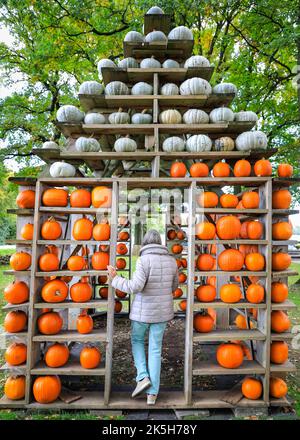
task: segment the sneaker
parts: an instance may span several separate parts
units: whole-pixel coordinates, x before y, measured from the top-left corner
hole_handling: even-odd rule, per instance
[[[155,405],[157,397],[157,395],[148,394],[147,397],[147,404],[150,405]]]
[[[145,390],[151,386],[150,378],[146,377],[145,378],[138,382],[136,387],[132,394],[132,398],[136,397],[137,396]]]

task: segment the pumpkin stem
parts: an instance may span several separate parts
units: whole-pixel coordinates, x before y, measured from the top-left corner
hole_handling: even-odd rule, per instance
[[[143,109],[141,113],[144,114],[148,113],[147,112],[147,109]]]
[[[120,107],[118,110],[118,112],[122,112],[123,110],[124,109]]]

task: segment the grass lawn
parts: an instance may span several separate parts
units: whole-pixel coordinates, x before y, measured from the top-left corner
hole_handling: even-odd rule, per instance
[[[0,420],[16,420],[20,419],[37,420],[45,419],[50,420],[62,419],[69,420],[85,420],[108,419],[113,417],[98,416],[87,412],[64,411],[56,412],[44,412],[28,413],[23,411],[5,410],[0,411]],[[299,324],[300,310],[300,285],[295,285],[300,276],[290,277],[289,281],[290,287],[290,291],[289,296],[290,300],[297,304],[298,308],[290,312],[289,315],[291,317],[293,325]],[[297,373],[290,374],[288,378],[289,394],[295,401],[295,408],[298,416],[300,419],[300,375],[298,370]],[[0,327],[3,321],[4,315],[1,308],[4,304],[2,292],[4,287],[12,281],[13,277],[3,275],[3,271],[9,267],[5,266],[0,266]],[[291,350],[290,355],[293,362],[299,363],[299,351]],[[3,386],[5,379],[4,374],[0,374],[0,395],[3,395]],[[293,263],[291,268],[300,272],[300,263]],[[3,365],[3,356],[4,350],[0,348],[0,365]],[[124,419],[124,416],[118,416],[117,419]],[[134,257],[133,268],[134,269],[136,261]]]

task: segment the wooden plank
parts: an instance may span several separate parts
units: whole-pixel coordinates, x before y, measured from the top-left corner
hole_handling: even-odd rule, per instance
[[[296,309],[297,307],[297,305],[293,302],[291,300],[287,300],[282,303],[272,303],[271,305],[271,309],[274,310],[289,310]]]
[[[8,239],[10,240],[5,240],[5,244],[11,245],[15,245],[22,246],[22,245],[27,246],[31,246],[32,242],[32,240],[16,239]]]
[[[38,277],[42,277],[42,278],[50,276],[75,276],[79,277],[84,276],[94,276],[107,275],[107,270],[105,271],[91,270],[73,271],[63,270],[57,270],[59,271],[43,272],[35,272],[35,276]]]
[[[62,367],[54,368],[50,368],[42,361],[38,362],[31,370],[31,375],[47,375],[51,374],[60,375],[68,375],[72,376],[76,375],[93,376],[103,376],[105,372],[105,369],[103,364],[96,368],[92,369],[86,369],[82,367],[78,361],[74,360],[70,360],[67,364]]]
[[[263,215],[267,213],[266,209],[257,208],[259,209],[240,209],[220,208],[198,208],[195,213],[203,214],[207,213],[212,214],[241,214],[252,215],[256,216],[259,215]]]
[[[49,303],[43,302],[35,303],[34,306],[35,309],[41,309],[50,307],[54,309],[59,309],[74,308],[79,309],[77,308],[90,309],[96,309],[104,306],[107,307],[108,301],[103,299],[99,299],[101,300],[94,300],[86,302],[74,302],[70,300],[59,303]]]
[[[297,371],[297,366],[292,363],[293,362],[287,361],[283,364],[275,364],[271,363],[270,366],[270,372],[273,373],[282,373],[293,372]]]
[[[6,363],[0,367],[0,371],[9,371],[9,373],[13,375],[13,374],[18,375],[22,375],[26,374],[26,369],[27,371],[26,364],[19,365],[17,366],[13,366]]]
[[[298,240],[273,240],[272,243],[273,246],[285,246],[294,245],[298,243]]]
[[[86,246],[86,245],[90,246],[109,245],[111,241],[101,241],[89,240],[85,240],[61,239],[63,240],[57,239],[59,240],[55,240],[55,245],[82,245]],[[38,240],[36,244],[41,245],[45,246],[48,245],[53,244],[53,241],[49,240]],[[119,241],[117,242],[124,243],[128,243],[128,241]]]
[[[155,42],[151,43],[145,42],[130,42],[124,41],[123,44],[124,57],[128,57],[130,56],[139,59],[153,56],[158,59],[162,61],[167,58],[183,61],[190,57],[192,53],[194,42],[193,40],[168,40],[168,43],[159,43]]]
[[[295,336],[295,334],[289,332],[277,333],[273,333],[272,331],[271,336],[271,341],[273,341],[292,340]]]
[[[287,277],[291,276],[295,276],[299,275],[297,271],[293,270],[286,270],[284,271],[273,271],[272,274],[272,278],[275,279]]]
[[[30,270],[22,271],[17,271],[9,269],[8,270],[4,270],[3,273],[4,275],[17,276],[15,277],[22,276],[30,276],[31,271]]]
[[[296,177],[285,178],[281,178],[277,177],[272,180],[272,183],[274,187],[279,187],[288,186],[299,185],[300,181],[300,177],[298,176],[294,176]]]
[[[208,308],[217,308],[219,309],[224,308],[245,309],[251,308],[264,309],[266,308],[266,304],[263,303],[255,304],[243,301],[241,301],[237,303],[225,303],[220,300],[216,300],[218,301],[208,302],[204,302],[194,301],[194,310],[199,310],[203,308],[205,309]]]
[[[32,177],[24,176],[25,177],[19,176],[10,176],[9,178],[8,176],[8,181],[17,185],[24,186],[35,186],[37,181],[37,179]]]
[[[96,208],[92,207],[88,208],[63,207],[51,207],[41,206],[39,209],[40,212],[48,213],[52,213],[73,214],[79,214],[94,215],[103,213],[108,213],[110,212],[110,208]]]
[[[4,310],[18,310],[27,309],[29,305],[29,302],[24,302],[26,303],[18,304],[13,304],[9,303],[5,304],[2,308]]]
[[[24,209],[18,208],[11,208],[7,209],[7,214],[13,214],[19,216],[33,216],[34,212],[33,209],[28,209],[22,208]]]
[[[237,245],[242,244],[265,245],[268,243],[267,240],[255,240],[245,239],[225,240],[216,239],[212,240],[197,240],[199,239],[195,240],[195,243],[201,245],[212,245],[210,244],[222,245],[226,244],[230,245],[232,244]]]
[[[59,333],[54,335],[41,335],[43,334],[34,335],[32,339],[35,342],[41,342],[52,341],[61,342],[68,341],[66,342],[73,341],[85,343],[88,342],[107,342],[107,338],[106,331],[97,329],[94,329],[91,333],[87,334],[80,334],[76,331],[68,330],[63,330]]]
[[[11,338],[22,339],[28,338],[27,337],[28,335],[27,331],[24,331],[16,333],[12,333],[4,332],[0,333],[0,337],[4,338],[4,340]]]
[[[81,395],[80,392],[77,392],[77,393],[65,387],[62,387],[59,395],[59,399],[65,403],[69,404],[81,399]]]
[[[296,209],[272,209],[272,215],[275,216],[289,216],[291,215],[298,214],[300,211]]]
[[[194,362],[193,369],[193,375],[201,376],[216,375],[235,375],[260,374],[264,374],[265,368],[256,361],[252,360],[253,361],[244,361],[242,365],[238,368],[234,369],[229,369],[221,367],[216,361],[206,361]]]
[[[243,395],[241,390],[242,382],[241,380],[240,382],[236,384],[222,396],[222,399],[223,401],[232,405],[235,406],[243,399]]]
[[[195,271],[195,275],[198,276],[220,276],[224,275],[233,276],[250,276],[265,277],[267,276],[267,272],[263,271],[259,272],[247,271],[244,270],[240,271],[227,271],[215,270],[213,271]]]
[[[162,32],[166,35],[168,35],[171,29],[171,15],[165,14],[145,14],[144,17],[144,35],[146,35],[154,30],[158,30]]]
[[[194,342],[206,342],[222,341],[243,340],[265,340],[265,335],[261,331],[257,330],[234,330],[236,329],[228,330],[214,330],[208,333],[195,333],[194,331],[193,338]]]

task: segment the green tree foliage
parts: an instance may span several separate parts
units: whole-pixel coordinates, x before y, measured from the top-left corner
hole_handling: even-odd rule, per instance
[[[222,79],[233,82],[239,87],[239,94],[233,105],[234,110],[251,109],[259,114],[261,127],[269,136],[270,146],[279,148],[277,160],[290,160],[298,170],[300,92],[296,86],[296,65],[300,63],[299,8],[298,0],[282,0],[279,5],[276,0],[185,0],[160,0],[156,2],[137,0],[19,0],[1,0],[1,25],[8,28],[14,40],[13,44],[0,43],[0,61],[3,74],[3,86],[16,87],[16,92],[0,101],[0,138],[5,140],[2,157],[17,159],[22,166],[35,163],[31,153],[32,148],[50,138],[64,142],[54,123],[56,112],[60,105],[67,103],[78,103],[75,92],[83,80],[97,79],[97,60],[104,57],[115,59],[122,57],[122,42],[125,34],[132,29],[142,31],[143,16],[147,9],[155,3],[171,15],[173,25],[183,24],[193,29],[195,40],[194,53],[206,55],[216,67],[212,82],[216,83]]]

